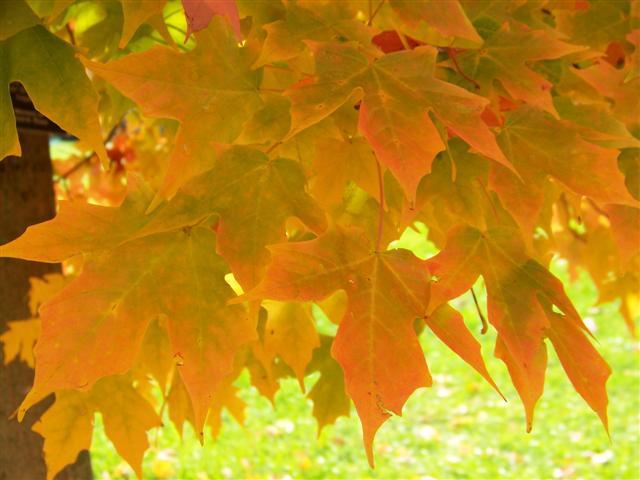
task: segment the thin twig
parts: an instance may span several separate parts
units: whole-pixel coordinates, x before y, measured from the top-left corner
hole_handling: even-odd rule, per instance
[[[456,58],[457,54],[453,48],[447,47],[446,49],[447,53],[452,61],[456,71],[461,76],[468,81],[474,85],[475,89],[479,90],[481,88],[477,81],[476,81],[463,72],[460,67],[458,63]]]
[[[57,177],[56,182],[67,178],[74,173],[84,165],[88,163],[97,155],[95,151],[93,151],[75,164],[68,170],[62,174]],[[123,123],[123,118],[117,123],[115,124],[109,132],[103,144],[105,144],[111,141],[118,129]]]
[[[265,151],[265,154],[268,155],[279,146],[282,144],[282,141],[277,141],[279,142],[276,142]]]
[[[475,293],[472,286],[471,286],[470,291],[472,295],[477,312],[481,321],[482,327],[480,333],[483,335],[487,333],[488,329],[488,323],[481,310]]]
[[[71,168],[61,175],[57,177],[57,181],[62,180],[67,178],[78,170],[83,166],[89,163],[96,155],[95,151],[84,157],[78,162],[71,167]]]
[[[73,46],[76,46],[76,42],[74,33],[69,23],[65,23],[65,28],[69,36],[70,42]]]
[[[383,230],[384,214],[384,188],[382,172],[380,165],[378,161],[376,161],[377,171],[378,176],[379,196],[379,214],[377,234],[376,245],[376,253],[380,252],[381,243]]]

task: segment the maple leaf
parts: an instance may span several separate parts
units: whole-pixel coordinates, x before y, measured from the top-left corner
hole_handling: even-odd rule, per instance
[[[487,201],[487,182],[489,170],[489,163],[484,157],[472,154],[460,139],[453,139],[448,142],[446,151],[441,153],[434,161],[431,173],[423,178],[418,187],[414,208],[404,212],[407,221],[415,220],[422,221],[430,227],[429,237],[439,245],[443,245],[447,234],[451,228],[463,223],[483,229],[487,226],[487,219],[493,217],[492,205]]]
[[[269,256],[266,245],[286,240],[285,222],[290,215],[298,217],[315,232],[320,233],[326,228],[326,219],[313,198],[306,193],[304,174],[296,162],[282,158],[270,159],[263,153],[254,149],[234,146],[222,155],[211,170],[200,175],[184,186],[174,200],[158,210],[157,214],[137,235],[143,235],[165,231],[195,223],[215,213],[220,215],[217,250],[229,263],[236,278],[245,289],[255,286],[263,275]]]
[[[373,439],[378,428],[393,413],[401,415],[403,406],[410,394],[417,388],[431,385],[431,379],[412,322],[426,313],[429,296],[429,276],[421,261],[405,250],[374,252],[365,236],[356,229],[340,230],[335,229],[311,241],[270,246],[273,257],[264,280],[254,290],[235,300],[268,298],[278,300],[310,301],[323,299],[338,289],[346,290],[348,298],[348,309],[340,325],[332,347],[332,354],[344,369],[346,389],[355,404],[363,426],[363,436],[369,462],[373,464]]]
[[[527,418],[527,430],[531,429],[535,404],[542,392],[546,362],[546,349],[543,338],[548,335],[555,347],[559,341],[564,342],[559,348],[570,348],[590,359],[582,368],[573,359],[564,359],[572,365],[564,366],[571,381],[582,385],[578,391],[597,414],[607,429],[606,401],[602,401],[608,368],[602,359],[585,337],[586,329],[577,311],[565,294],[561,283],[542,266],[528,257],[517,232],[509,228],[494,228],[484,233],[469,227],[458,227],[450,233],[446,246],[439,254],[427,260],[428,268],[437,280],[432,289],[432,303],[434,307],[460,295],[471,287],[479,275],[483,275],[488,295],[488,320],[498,330],[499,339],[496,345],[496,355],[506,363],[515,386],[523,401]],[[563,313],[550,321],[548,313],[553,306]],[[578,377],[589,378],[585,382]]]
[[[233,372],[220,382],[213,394],[207,418],[207,425],[211,427],[212,436],[217,437],[223,424],[221,416],[223,408],[229,411],[239,424],[243,425],[245,404],[243,400],[237,396],[238,388],[232,384],[240,372],[240,364],[237,360]],[[182,435],[185,421],[195,427],[195,419],[193,407],[183,381],[179,375],[174,375],[167,399],[167,403],[169,410],[169,416],[180,434]]]
[[[640,97],[637,93],[640,85],[640,78],[636,77],[626,81],[627,73],[623,70],[619,70],[605,61],[600,61],[587,68],[576,70],[575,74],[596,90],[597,95],[614,102],[612,110],[618,119],[629,125],[637,124],[637,113],[640,107]]]
[[[119,44],[119,48],[125,48],[136,32],[142,24],[147,23],[153,24],[154,27],[162,33],[165,39],[171,38],[166,29],[162,15],[167,0],[121,0],[123,15],[123,21],[122,32]]]
[[[41,330],[40,320],[35,318],[10,322],[6,323],[9,329],[0,336],[0,341],[3,345],[4,359],[4,363],[7,364],[17,358],[33,368],[35,364],[33,352],[33,348],[40,334]]]
[[[589,142],[608,148],[615,148],[620,149],[640,147],[640,141],[631,134],[626,125],[611,113],[609,105],[604,102],[589,104],[574,103],[571,99],[564,97],[554,97],[554,104],[561,118],[572,122],[582,137]]]
[[[20,153],[8,84],[22,82],[36,108],[106,160],[101,131],[113,131],[108,143],[111,155],[135,154],[134,164],[117,159],[118,175],[97,174],[90,158],[68,176],[55,177],[62,200],[56,219],[30,227],[23,236],[0,247],[0,256],[67,263],[79,276],[31,280],[30,321],[14,322],[2,336],[6,360],[17,357],[33,363],[31,348],[42,324],[35,352],[36,383],[18,414],[52,391],[59,399],[36,427],[44,435],[49,477],[90,445],[93,413],[102,412],[109,437],[139,476],[146,431],[159,423],[149,377],[155,378],[166,396],[170,418],[179,430],[189,421],[200,434],[206,422],[217,435],[225,408],[241,423],[245,407],[234,383],[245,367],[256,390],[273,401],[281,379],[295,376],[303,389],[306,374],[319,375],[309,393],[319,430],[349,412],[351,396],[362,421],[366,453],[371,463],[374,434],[391,414],[399,414],[411,392],[432,382],[416,334],[428,329],[495,388],[476,340],[449,301],[466,293],[481,275],[487,288],[488,320],[498,330],[494,354],[504,362],[524,405],[528,429],[544,386],[548,345],[552,345],[571,383],[607,427],[606,383],[611,371],[593,347],[588,332],[557,279],[545,267],[555,254],[568,259],[571,275],[586,268],[598,290],[598,304],[615,300],[632,332],[638,307],[639,231],[638,47],[637,6],[607,2],[452,0],[446,6],[431,0],[254,2],[218,0],[79,2],[17,0],[0,4],[0,156]],[[404,250],[383,249],[415,221],[441,252],[424,262]],[[338,327],[336,338],[317,334],[311,312],[313,300]],[[194,37],[176,46],[166,27]],[[80,203],[77,192],[91,201],[121,203],[113,208]]]
[[[88,260],[82,273],[58,295],[41,307],[42,334],[35,351],[38,370],[33,388],[23,403],[21,413],[49,392],[63,388],[88,389],[98,378],[128,371],[137,355],[150,320],[160,314],[168,315],[167,327],[172,349],[181,364],[180,371],[192,399],[197,428],[201,429],[214,391],[219,381],[228,374],[239,346],[251,340],[255,334],[250,321],[240,306],[225,307],[226,302],[235,295],[224,279],[228,270],[223,260],[215,254],[215,234],[205,226],[187,227],[183,224],[175,230],[123,242],[97,252]],[[25,252],[22,246],[30,244],[30,237],[39,238],[64,230],[64,216],[61,222],[55,219],[34,228],[19,240],[4,246],[0,254],[47,261],[57,261],[82,251],[83,242],[92,244],[86,231],[67,232],[68,249],[53,257],[47,252]],[[107,209],[115,217],[121,214],[120,226],[130,220],[127,216],[127,202],[122,209]]]
[[[320,372],[320,377],[309,392],[307,397],[313,401],[313,413],[318,423],[318,437],[326,425],[333,424],[341,416],[349,416],[350,410],[350,400],[346,393],[344,375],[340,366],[331,355],[333,337],[322,335],[320,339],[320,347],[314,350],[312,358],[308,366],[309,371],[316,371]]]
[[[78,137],[87,143],[108,166],[108,161],[102,138],[97,110],[98,98],[81,64],[75,57],[73,48],[38,24],[22,31],[0,42],[0,90],[0,161],[9,155],[19,156],[21,152],[16,127],[16,122],[8,87],[11,82],[20,82],[25,88],[36,109],[68,132]],[[51,68],[35,69],[34,65],[49,65]]]
[[[289,90],[287,94],[292,102],[291,114],[292,120],[291,135],[318,122],[334,112],[349,99],[362,97],[359,118],[359,129],[372,145],[380,162],[391,170],[403,187],[408,198],[412,200],[421,177],[430,172],[432,159],[445,147],[439,133],[430,116],[430,112],[444,125],[470,144],[475,150],[511,168],[496,142],[492,133],[479,117],[488,102],[482,98],[434,77],[436,49],[426,46],[407,51],[393,53],[371,62],[352,45],[319,44],[315,46],[316,82]]]
[[[39,433],[45,439],[43,449],[44,456],[47,467],[47,480],[50,480],[67,465],[74,462],[79,452],[90,448],[92,438],[94,411],[89,408],[86,403],[87,393],[71,391],[62,391],[57,394],[55,403],[43,414],[39,422],[34,425],[33,430]]]
[[[30,286],[29,297],[29,308],[32,318],[18,321],[8,322],[9,330],[0,336],[0,340],[3,344],[5,365],[17,357],[32,368],[36,365],[33,353],[34,346],[41,333],[41,322],[38,316],[38,310],[41,304],[47,301],[60,291],[72,279],[57,273],[45,274],[42,278],[34,277],[29,279]]]
[[[624,177],[616,165],[619,152],[615,149],[601,147],[583,140],[576,129],[568,122],[557,120],[541,111],[530,107],[522,107],[508,115],[498,140],[506,154],[523,178],[529,181],[535,181],[537,175],[541,172],[552,176],[574,191],[604,203],[618,203],[635,205],[636,203],[624,186]]]
[[[372,30],[353,18],[353,12],[343,7],[338,8],[330,3],[311,10],[292,3],[286,10],[284,18],[267,24],[262,27],[267,33],[259,58],[254,63],[255,68],[276,62],[293,59],[305,50],[305,44],[309,41],[349,40],[358,41],[363,45],[367,45],[372,35]]]
[[[56,401],[43,415],[32,429],[44,437],[44,454],[47,467],[47,479],[51,479],[68,464],[73,463],[80,451],[89,449],[91,445],[94,413],[101,412],[106,433],[120,455],[132,466],[138,477],[142,479],[142,457],[148,447],[147,430],[161,425],[160,419],[151,406],[132,386],[130,379],[116,376],[105,378],[97,382],[89,392],[65,390],[56,393]]]
[[[341,203],[348,183],[352,181],[362,188],[372,197],[378,197],[379,191],[376,163],[376,159],[369,145],[364,138],[357,137],[343,141],[333,138],[325,138],[318,141],[313,162],[314,176],[311,191],[315,198],[327,206],[333,206]]]
[[[293,370],[303,391],[304,391],[304,377],[307,366],[311,360],[313,350],[320,346],[320,344],[311,312],[310,306],[294,302],[276,302],[268,301],[263,303],[263,307],[267,310],[267,321],[264,329],[263,350],[263,358],[270,367],[272,359],[278,356]],[[294,350],[290,347],[295,344]]]
[[[153,217],[145,217],[144,213],[153,198],[154,193],[140,177],[130,176],[128,182],[128,194],[120,206],[116,208],[66,201],[60,201],[60,209],[53,220],[30,226],[25,234],[10,243],[0,246],[0,256],[10,256],[16,258],[30,258],[45,262],[59,262],[84,253],[91,253],[117,246],[130,238]]]
[[[436,1],[426,0],[390,0],[391,7],[398,15],[402,21],[412,27],[412,33],[417,34],[416,38],[435,41],[427,42],[436,45],[457,46],[455,39],[462,39],[469,46],[482,44],[483,40],[478,34],[470,21],[467,17],[463,8],[457,0],[447,2],[447,8],[442,8],[442,4]],[[432,40],[429,30],[433,28],[445,38]],[[421,30],[426,28],[426,32],[423,35]]]
[[[528,63],[542,60],[555,59],[584,50],[584,47],[569,44],[557,38],[557,36],[545,30],[513,30],[498,30],[486,40],[481,49],[476,51],[471,50],[455,56],[462,71],[480,84],[485,92],[489,92],[493,89],[492,84],[494,80],[498,80],[513,99],[520,100],[556,115],[550,91],[553,84],[527,66]]]
[[[623,40],[631,17],[625,13],[626,6],[620,2],[585,2],[587,7],[574,11],[568,10],[564,11],[560,10],[556,13],[557,30],[582,45],[588,45],[596,48],[604,46],[613,40]]]
[[[144,113],[150,116],[175,119],[182,122],[166,175],[166,181],[155,206],[164,198],[170,197],[190,178],[210,168],[215,157],[211,142],[230,143],[240,134],[244,123],[249,119],[254,109],[262,104],[258,89],[259,72],[251,71],[252,54],[248,49],[239,47],[237,41],[223,21],[214,19],[208,28],[195,35],[198,44],[194,50],[184,54],[167,47],[157,46],[145,52],[128,55],[120,59],[104,64],[83,60],[87,67],[113,85],[124,94],[136,102]]]
[[[425,322],[432,331],[437,336],[452,350],[474,369],[502,396],[502,394],[488,372],[481,354],[481,348],[479,343],[469,331],[464,323],[462,315],[447,304],[443,304],[438,307],[431,313],[425,316]]]

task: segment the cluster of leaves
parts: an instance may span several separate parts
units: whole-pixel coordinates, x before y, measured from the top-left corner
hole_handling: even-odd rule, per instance
[[[73,279],[50,278],[31,295],[37,305],[40,291],[56,292],[34,312],[35,321],[19,324],[3,337],[9,356],[24,356],[35,340],[35,382],[18,415],[53,391],[57,401],[35,428],[43,435],[50,477],[90,444],[93,412],[102,412],[108,436],[139,475],[147,430],[158,425],[165,406],[178,429],[188,420],[201,433],[206,423],[217,432],[223,407],[242,420],[242,404],[232,383],[246,367],[255,387],[272,400],[282,376],[320,375],[309,394],[320,428],[347,413],[352,399],[362,423],[365,449],[372,465],[374,433],[393,413],[398,415],[413,390],[433,383],[417,335],[426,327],[498,390],[484,364],[479,344],[449,301],[467,293],[481,276],[488,295],[488,321],[498,334],[494,354],[504,362],[524,404],[528,430],[543,387],[549,341],[576,390],[607,426],[606,382],[611,370],[590,343],[589,333],[560,283],[546,268],[554,253],[569,259],[572,268],[586,267],[600,289],[602,302],[619,298],[622,312],[632,329],[640,287],[640,126],[638,119],[640,8],[639,2],[566,0],[460,1],[350,0],[341,1],[169,0],[17,0],[3,3],[0,12],[0,80],[22,82],[37,108],[94,152],[80,161],[89,169],[95,157],[128,173],[126,187],[95,205],[68,194],[55,219],[29,228],[23,236],[0,248],[0,256],[66,263]],[[440,253],[425,260],[389,245],[417,221],[425,224]],[[0,157],[21,153],[7,88],[0,91]],[[337,326],[336,335],[319,334],[310,308],[321,308]],[[158,386],[164,397],[159,405],[151,385]]]

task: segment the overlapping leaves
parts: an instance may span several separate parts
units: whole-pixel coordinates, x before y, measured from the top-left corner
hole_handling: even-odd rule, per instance
[[[0,255],[50,262],[71,261],[82,270],[64,289],[42,305],[33,323],[16,323],[4,338],[6,352],[30,362],[29,348],[42,325],[35,351],[36,379],[22,410],[53,391],[59,399],[40,424],[50,476],[90,443],[90,418],[99,410],[120,453],[137,469],[145,444],[144,431],[158,424],[143,378],[154,377],[166,398],[170,417],[179,429],[187,420],[200,432],[207,423],[217,434],[223,407],[241,422],[244,409],[233,382],[245,367],[258,391],[273,400],[280,377],[295,376],[304,390],[307,373],[321,373],[309,393],[320,428],[347,414],[351,398],[362,421],[366,452],[373,464],[373,437],[380,426],[401,408],[414,390],[432,383],[418,337],[424,325],[497,389],[485,365],[478,343],[450,302],[464,293],[482,276],[488,295],[488,320],[497,333],[495,353],[506,365],[526,410],[527,429],[544,385],[548,343],[554,348],[572,385],[607,426],[606,381],[611,371],[593,346],[580,316],[546,265],[555,253],[588,270],[605,302],[618,298],[626,321],[633,328],[639,281],[639,157],[637,9],[595,1],[584,10],[569,2],[452,2],[445,13],[437,2],[283,2],[183,1],[185,46],[166,33],[168,1],[159,0],[146,9],[138,2],[58,2],[48,7],[13,2],[14,22],[0,21],[1,81],[22,81],[38,109],[103,156],[97,107],[105,120],[136,106],[120,124],[134,137],[140,112],[158,122],[153,141],[138,142],[140,168],[154,185],[130,175],[127,198],[116,208],[65,201],[54,220],[30,228],[22,237],[0,248]],[[407,250],[385,248],[415,221],[423,221],[441,253],[423,261]],[[0,155],[19,153],[9,98],[5,91]],[[311,303],[316,302],[338,326],[336,337],[317,334]],[[64,21],[71,32],[76,18],[82,18],[78,39],[52,31]],[[117,422],[126,422],[140,413],[131,438],[121,436]],[[170,156],[149,153],[160,144]],[[101,92],[99,105],[91,81]],[[57,431],[75,432],[62,439]],[[144,35],[151,26],[157,37]]]

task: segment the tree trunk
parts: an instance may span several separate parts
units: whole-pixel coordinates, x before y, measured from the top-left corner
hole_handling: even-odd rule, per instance
[[[56,212],[52,182],[52,169],[49,156],[48,133],[21,131],[20,137],[23,153],[22,158],[10,157],[0,162],[0,245],[19,236],[28,226],[52,218]],[[0,480],[35,480],[47,478],[42,452],[43,440],[37,433],[31,431],[31,427],[53,402],[53,395],[44,400],[29,411],[22,423],[11,417],[29,390],[33,380],[33,370],[17,359],[4,366],[3,352],[0,347]],[[0,334],[7,330],[7,322],[30,318],[28,305],[29,278],[60,270],[59,265],[0,258]],[[91,479],[92,475],[89,455],[86,451],[81,453],[76,464],[69,466],[55,478],[59,480]]]

